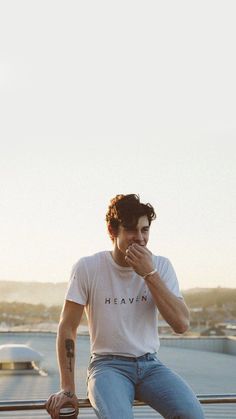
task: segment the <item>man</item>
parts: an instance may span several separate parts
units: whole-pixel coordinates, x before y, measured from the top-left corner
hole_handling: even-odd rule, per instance
[[[162,364],[157,355],[159,345],[157,315],[158,311],[177,334],[186,331],[189,325],[189,312],[179,290],[179,286],[173,267],[167,258],[153,255],[147,247],[151,222],[157,217],[152,205],[141,203],[138,195],[117,195],[110,203],[106,217],[107,227],[113,243],[113,250],[100,252],[94,255],[80,259],[73,269],[58,330],[57,348],[61,382],[61,390],[49,398],[46,407],[52,418],[56,419],[61,406],[68,401],[77,409],[77,399],[75,395],[74,364],[76,333],[84,308],[87,314],[91,341],[91,360],[88,369],[88,395],[97,417],[101,419],[133,419],[132,404],[134,399],[143,400],[165,418],[194,419],[204,418],[201,406],[191,389],[179,376]]]

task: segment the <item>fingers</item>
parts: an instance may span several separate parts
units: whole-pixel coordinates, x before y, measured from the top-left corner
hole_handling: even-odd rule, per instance
[[[56,404],[58,403],[57,399],[58,398],[53,395],[52,395],[47,402],[45,406],[48,413],[50,414],[51,418],[56,419],[60,416],[59,415],[60,406]],[[57,409],[57,406],[59,407],[59,409]]]
[[[132,267],[140,276],[144,276],[147,272],[151,272],[154,268],[153,267],[152,253],[144,246],[141,246],[136,243],[134,243],[128,247],[126,251],[126,254],[125,259],[128,265]]]
[[[135,269],[138,264],[140,264],[142,256],[142,252],[141,252],[133,245],[132,245],[126,250],[126,254],[125,259],[128,264]]]
[[[133,251],[133,252],[142,254],[143,252],[144,246],[141,246],[135,243],[134,243],[130,245],[127,250]]]
[[[134,245],[130,245],[126,250],[126,256],[133,257],[141,256],[142,253],[136,248],[135,247]]]
[[[134,243],[128,247],[127,251],[129,251],[138,256],[146,255],[150,255],[152,254],[148,248],[147,250],[147,247],[139,245],[140,244]]]
[[[133,266],[133,263],[135,263],[135,255],[130,251],[132,250],[127,249],[126,252],[125,259],[127,263],[131,266]]]
[[[134,243],[128,247],[126,251],[126,256],[128,261],[134,261],[132,262],[138,261],[141,257],[146,255],[147,253],[147,249],[142,246],[138,245]]]
[[[52,405],[53,397],[55,395],[50,395],[50,396],[47,401],[45,405],[45,407],[48,413],[51,414],[52,409]]]
[[[60,414],[60,410],[63,406],[67,405],[71,405],[75,408],[77,415],[78,413],[78,400],[76,396],[74,395],[71,399],[66,396],[61,392],[60,392],[50,396],[48,400],[45,405],[46,411],[50,414],[52,419],[58,419]]]

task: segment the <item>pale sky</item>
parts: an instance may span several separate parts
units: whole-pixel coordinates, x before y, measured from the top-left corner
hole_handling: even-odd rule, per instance
[[[235,260],[236,238],[235,220],[236,206],[236,117],[235,1],[107,1],[6,1],[0,2],[0,212],[0,280],[67,282],[73,264],[81,257],[111,247],[104,220],[109,200],[118,193],[138,193],[143,202],[149,202],[155,207],[158,217],[152,226],[149,247],[154,253],[168,257],[174,266],[182,289],[197,287],[236,287],[236,267]]]

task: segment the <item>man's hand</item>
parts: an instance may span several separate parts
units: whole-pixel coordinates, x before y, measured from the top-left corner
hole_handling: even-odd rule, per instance
[[[126,251],[125,261],[131,266],[138,275],[143,276],[154,270],[154,266],[153,261],[152,254],[145,246],[141,246],[136,243],[131,244]]]
[[[51,394],[47,401],[45,405],[46,409],[51,416],[52,419],[57,419],[59,418],[59,414],[61,407],[70,405],[74,407],[76,411],[77,416],[79,412],[78,404],[78,400],[75,394],[71,397],[67,397],[69,396],[64,394],[64,390],[62,390],[52,395]]]

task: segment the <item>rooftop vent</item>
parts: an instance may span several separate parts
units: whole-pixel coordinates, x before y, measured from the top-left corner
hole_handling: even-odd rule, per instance
[[[6,344],[0,346],[0,372],[19,373],[36,372],[42,375],[47,375],[46,371],[41,370],[38,365],[43,357],[41,354],[27,345],[21,344]]]

